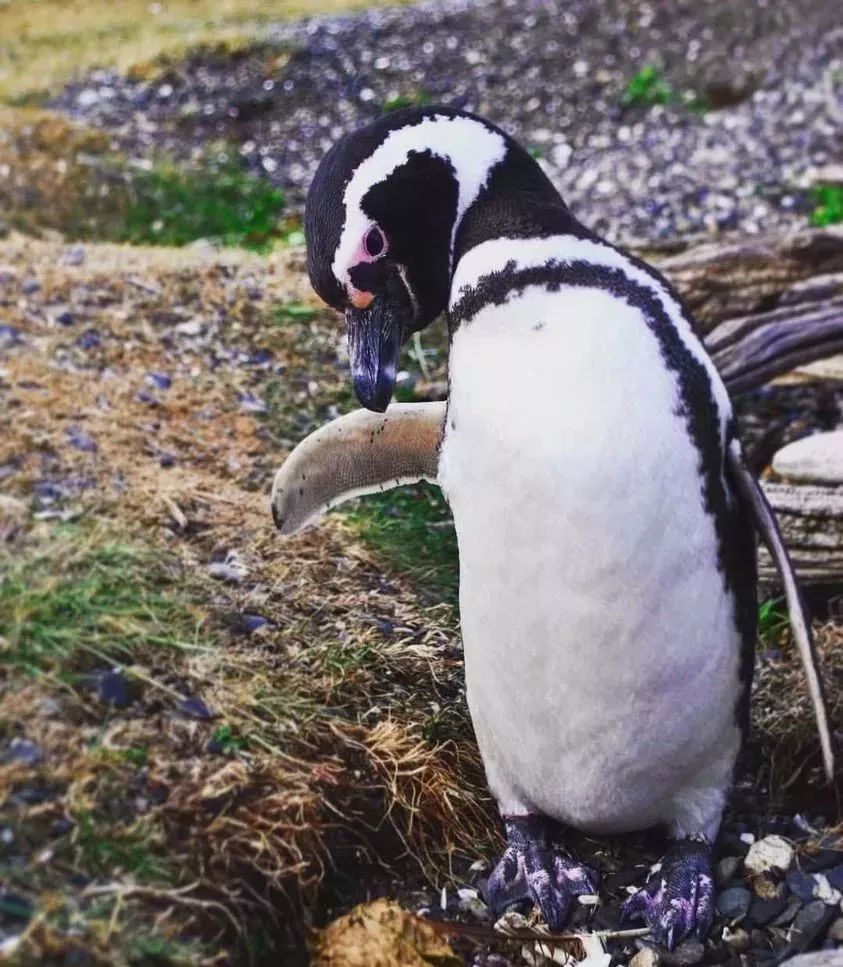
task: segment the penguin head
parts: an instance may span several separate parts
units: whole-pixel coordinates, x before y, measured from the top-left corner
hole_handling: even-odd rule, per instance
[[[392,396],[401,346],[411,334],[424,328],[447,308],[454,264],[461,251],[493,235],[525,235],[535,229],[535,218],[524,216],[524,200],[542,224],[563,203],[532,157],[496,126],[471,114],[449,108],[435,106],[398,110],[339,140],[323,158],[308,192],[305,215],[309,275],[316,292],[330,305],[345,312],[354,389],[360,402],[371,410],[384,411]],[[479,201],[485,203],[486,218],[466,218],[466,214],[477,210]],[[521,194],[513,200],[512,188]]]

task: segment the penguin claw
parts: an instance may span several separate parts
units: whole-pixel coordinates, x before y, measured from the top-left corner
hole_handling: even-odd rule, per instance
[[[567,922],[573,900],[578,896],[597,893],[597,876],[588,868],[567,857],[548,843],[547,825],[544,820],[532,816],[511,818],[506,821],[508,845],[502,857],[490,875],[487,887],[487,903],[495,921],[511,908],[527,911],[537,905],[552,932],[562,930]]]
[[[711,869],[711,845],[704,840],[692,839],[677,842],[667,854],[642,888],[623,905],[622,917],[624,921],[643,919],[650,928],[654,942],[672,950],[683,940],[693,936],[703,941],[711,928],[713,916],[713,881]]]

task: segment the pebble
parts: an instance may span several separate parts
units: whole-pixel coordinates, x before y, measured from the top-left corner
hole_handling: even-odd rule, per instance
[[[661,963],[661,959],[658,951],[650,947],[645,947],[637,952],[630,960],[628,967],[658,967]]]
[[[814,897],[817,884],[813,876],[800,870],[794,870],[789,872],[786,878],[786,882],[791,892],[801,899],[803,903],[809,903]]]
[[[752,903],[749,909],[749,917],[757,926],[764,926],[768,924],[783,913],[788,905],[788,897],[781,896],[774,899],[763,900],[761,899],[755,899]]]
[[[759,874],[774,869],[785,871],[790,867],[794,854],[793,846],[785,839],[777,835],[770,835],[752,844],[744,860],[745,869],[750,873]]]
[[[115,708],[127,708],[130,703],[129,686],[122,669],[111,669],[100,674],[97,678],[95,684],[98,699],[102,704]]]
[[[742,863],[742,858],[735,856],[727,856],[718,861],[714,867],[714,871],[715,882],[721,886],[735,878],[739,870]]]
[[[774,472],[785,479],[797,482],[824,485],[843,485],[843,430],[836,430],[825,433],[816,433],[789,444],[774,455],[772,465]]]
[[[803,954],[786,960],[787,967],[843,967],[843,951],[839,950],[822,950]]]
[[[210,720],[217,716],[202,699],[195,696],[185,696],[179,703],[179,710],[190,717],[202,720]]]
[[[700,941],[692,939],[683,940],[672,952],[662,952],[662,959],[664,963],[674,965],[693,965],[701,962],[705,954],[705,947]]]
[[[207,571],[210,576],[216,579],[225,581],[229,583],[240,583],[244,578],[248,572],[243,565],[237,563],[219,562],[214,562],[207,566]]]
[[[834,910],[821,900],[814,900],[803,908],[795,919],[789,933],[789,940],[795,950],[803,950],[809,946],[834,916]]]
[[[731,920],[739,919],[746,915],[752,902],[752,895],[749,890],[742,887],[731,887],[718,894],[715,903],[717,910],[725,917]]]
[[[3,761],[8,762],[19,762],[29,766],[34,766],[42,762],[44,758],[43,748],[35,742],[24,738],[16,737],[10,743],[3,757]]]
[[[300,212],[305,190],[323,153],[340,135],[381,115],[395,97],[445,102],[487,115],[541,154],[541,162],[575,212],[613,239],[666,238],[691,232],[716,232],[742,225],[749,233],[790,225],[809,208],[810,177],[840,155],[839,124],[833,70],[841,48],[835,5],[796,0],[771,8],[760,4],[652,4],[630,7],[619,0],[531,0],[523,6],[510,0],[427,0],[422,3],[267,25],[262,45],[233,59],[195,52],[170,69],[165,98],[148,81],[101,69],[71,82],[51,105],[107,131],[134,157],[147,156],[152,151],[189,159],[222,137],[235,138],[245,165],[284,188],[290,213]],[[631,80],[648,65],[657,65],[675,98],[668,105],[624,104],[624,95]],[[295,54],[268,79],[267,58],[271,48]],[[705,97],[718,110],[691,110],[682,100]]]

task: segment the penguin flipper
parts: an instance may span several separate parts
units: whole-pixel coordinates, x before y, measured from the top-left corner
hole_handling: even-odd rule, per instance
[[[752,516],[755,525],[776,564],[783,584],[794,639],[804,668],[811,700],[813,704],[827,780],[833,782],[835,765],[833,743],[824,691],[813,641],[810,622],[801,597],[793,566],[783,540],[774,512],[758,482],[746,464],[739,442],[733,439],[727,450],[727,462],[736,486]]]
[[[386,490],[396,486],[421,480],[435,481],[438,469],[438,450],[445,414],[445,402],[392,404],[384,413],[358,410],[336,419],[312,433],[296,446],[277,473],[272,488],[271,502],[274,521],[283,535],[297,533],[312,519],[326,510],[354,497]]]

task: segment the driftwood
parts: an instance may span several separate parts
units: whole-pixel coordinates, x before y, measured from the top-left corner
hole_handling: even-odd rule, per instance
[[[783,536],[798,576],[804,585],[843,585],[843,487],[836,488],[768,482],[763,482],[763,488],[776,512]],[[759,576],[762,584],[778,584],[778,574],[766,548],[762,547],[759,554]]]
[[[747,240],[702,244],[658,261],[659,266],[683,296],[731,393],[745,393],[795,368],[843,350],[843,228],[827,228]]]
[[[657,260],[660,268],[681,292],[704,335],[726,320],[766,311],[784,304],[809,301],[817,302],[834,294],[843,295],[843,227],[812,229],[781,235],[702,244],[680,254]]]

